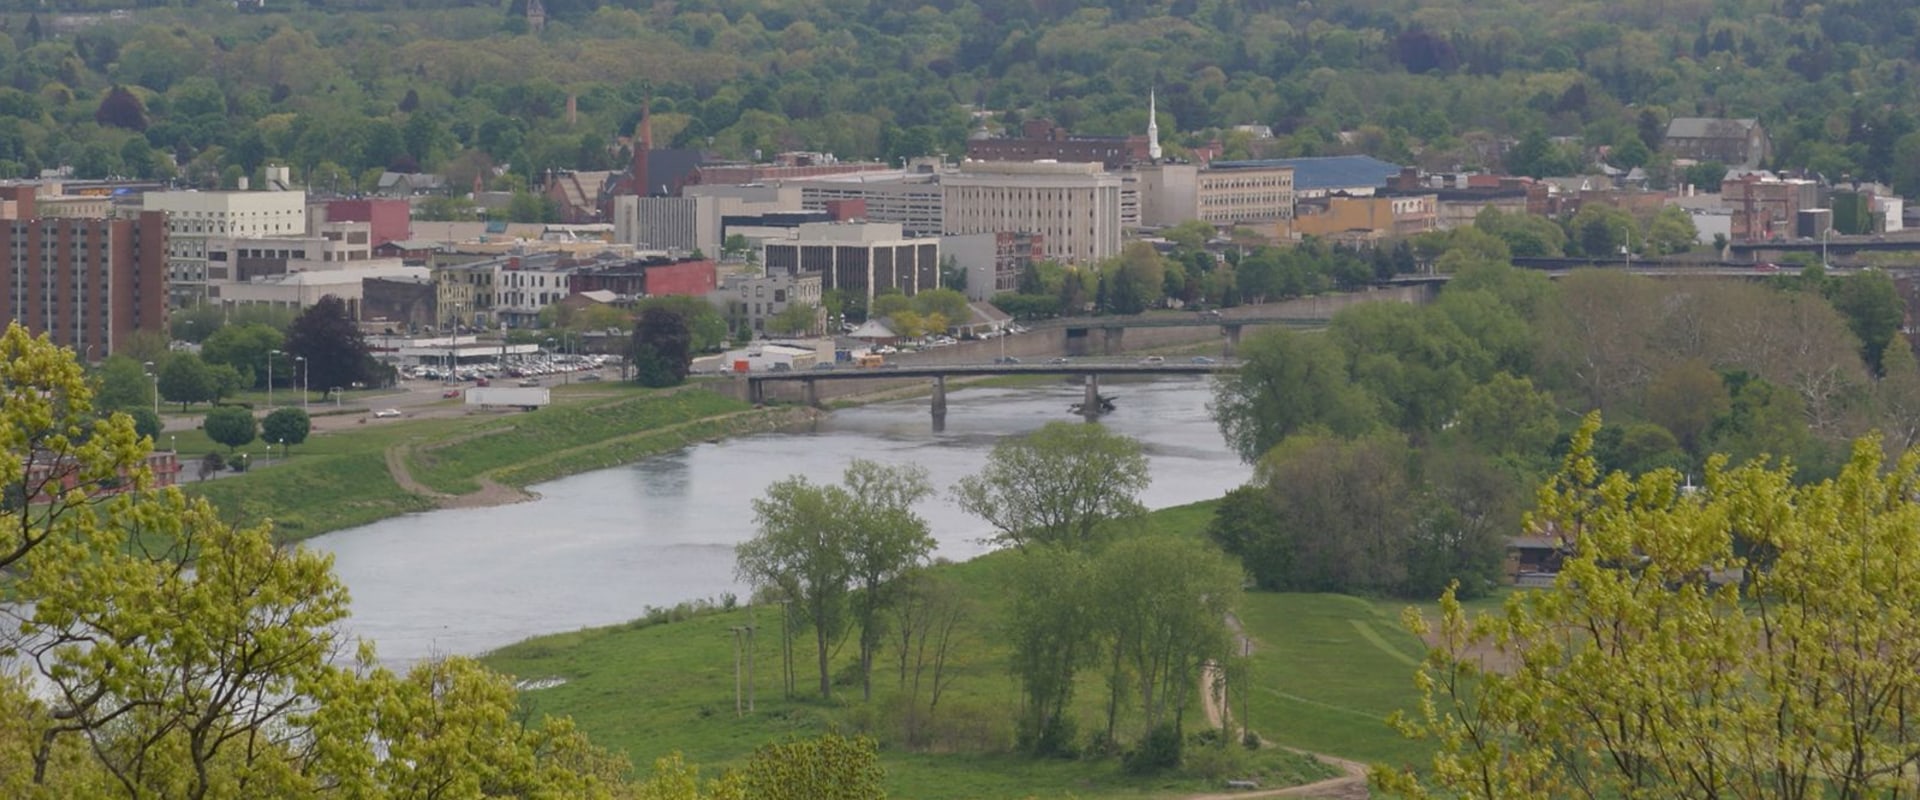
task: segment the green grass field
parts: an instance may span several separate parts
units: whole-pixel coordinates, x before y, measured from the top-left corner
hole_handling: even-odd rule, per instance
[[[1033,760],[1009,754],[1018,688],[1005,667],[1006,651],[995,636],[1003,591],[1001,565],[1018,554],[1004,552],[940,568],[970,596],[973,608],[953,668],[957,675],[940,706],[941,752],[912,752],[901,746],[897,722],[901,700],[891,647],[883,651],[875,675],[875,701],[861,701],[851,641],[837,653],[835,699],[818,700],[810,635],[795,637],[797,698],[781,697],[778,609],[756,609],[755,714],[735,717],[733,629],[750,623],[746,609],[711,613],[659,624],[635,623],[537,638],[503,649],[484,658],[495,669],[529,680],[558,679],[565,682],[522,694],[530,711],[572,716],[599,744],[627,754],[641,768],[673,750],[712,768],[736,764],[762,742],[831,730],[871,734],[881,741],[892,795],[920,800],[951,798],[1103,798],[1176,797],[1220,788],[1220,781],[1186,776],[1145,780],[1122,775],[1117,759]],[[1384,724],[1388,714],[1416,702],[1411,675],[1423,646],[1398,623],[1398,604],[1333,595],[1248,594],[1239,616],[1256,641],[1250,716],[1254,729],[1275,743],[1367,761],[1410,763],[1423,759],[1424,744],[1403,740]],[[1266,786],[1305,782],[1328,774],[1325,768],[1276,747],[1257,753],[1261,763],[1235,766],[1236,774],[1259,775]],[[1074,715],[1083,739],[1103,725],[1104,682],[1097,669],[1081,672]],[[1161,530],[1199,532],[1213,513],[1211,502],[1158,511],[1148,522]],[[1196,699],[1185,725],[1190,733],[1205,726]],[[1121,730],[1130,740],[1138,719],[1122,714]]]

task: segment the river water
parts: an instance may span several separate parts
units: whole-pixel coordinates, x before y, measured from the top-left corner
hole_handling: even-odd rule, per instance
[[[733,577],[734,546],[755,533],[750,502],[775,481],[800,473],[817,482],[835,482],[851,458],[923,465],[937,492],[919,508],[939,543],[938,556],[958,560],[984,553],[991,528],[954,505],[947,490],[961,477],[979,471],[996,441],[1056,421],[1077,419],[1066,410],[1082,396],[1078,384],[964,390],[950,392],[945,431],[933,433],[926,400],[889,402],[836,411],[807,431],[765,434],[701,445],[622,467],[591,472],[532,487],[540,499],[504,507],[444,510],[406,516],[316,538],[308,546],[334,554],[335,570],[352,592],[351,633],[374,642],[383,661],[399,665],[438,655],[477,654],[536,635],[621,622],[641,615],[646,607],[749,591]],[[1205,378],[1165,378],[1135,382],[1103,381],[1103,392],[1117,399],[1117,410],[1100,423],[1144,442],[1153,480],[1141,500],[1153,509],[1213,498],[1246,481],[1252,471],[1229,450],[1206,410],[1209,388]]]

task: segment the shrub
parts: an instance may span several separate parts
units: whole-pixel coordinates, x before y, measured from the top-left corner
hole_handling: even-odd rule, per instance
[[[1153,728],[1136,748],[1123,756],[1123,767],[1128,774],[1141,775],[1158,773],[1178,767],[1181,763],[1183,743],[1179,729],[1171,723],[1164,723]]]

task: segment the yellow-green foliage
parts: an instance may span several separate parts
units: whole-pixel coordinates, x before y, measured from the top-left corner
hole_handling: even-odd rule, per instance
[[[1426,787],[1409,772],[1378,771],[1381,784],[1408,796],[1500,798],[1617,797],[1788,797],[1830,790],[1840,797],[1890,796],[1911,787],[1910,765],[1920,749],[1920,670],[1920,505],[1920,454],[1886,465],[1878,438],[1862,439],[1836,479],[1795,486],[1790,465],[1751,463],[1730,470],[1721,456],[1712,460],[1699,490],[1686,490],[1676,472],[1601,475],[1589,454],[1596,415],[1580,433],[1561,473],[1541,491],[1537,529],[1566,536],[1575,550],[1551,589],[1515,594],[1501,613],[1470,617],[1448,596],[1435,634],[1439,642],[1417,674],[1429,702],[1420,714],[1400,720],[1407,733],[1431,738],[1439,746]]]

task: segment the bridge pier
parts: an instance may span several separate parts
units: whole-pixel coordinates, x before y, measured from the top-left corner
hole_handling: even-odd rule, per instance
[[[1116,355],[1124,353],[1124,340],[1125,327],[1112,326],[1103,328],[1104,336],[1102,355]]]
[[[947,402],[945,376],[934,376],[933,381],[931,408],[931,413],[936,432],[944,427],[944,422],[947,412]]]
[[[1223,356],[1230,359],[1235,357],[1238,344],[1240,340],[1243,326],[1236,324],[1222,326],[1225,337]]]
[[[1081,406],[1081,415],[1089,422],[1097,420],[1101,415],[1101,403],[1097,374],[1088,373],[1083,380],[1084,389],[1083,400]]]
[[[821,407],[817,386],[817,381],[811,378],[803,379],[804,402],[807,406],[815,408]]]
[[[758,379],[752,378],[747,379],[747,402],[754,405],[761,405],[764,401],[764,382]]]

